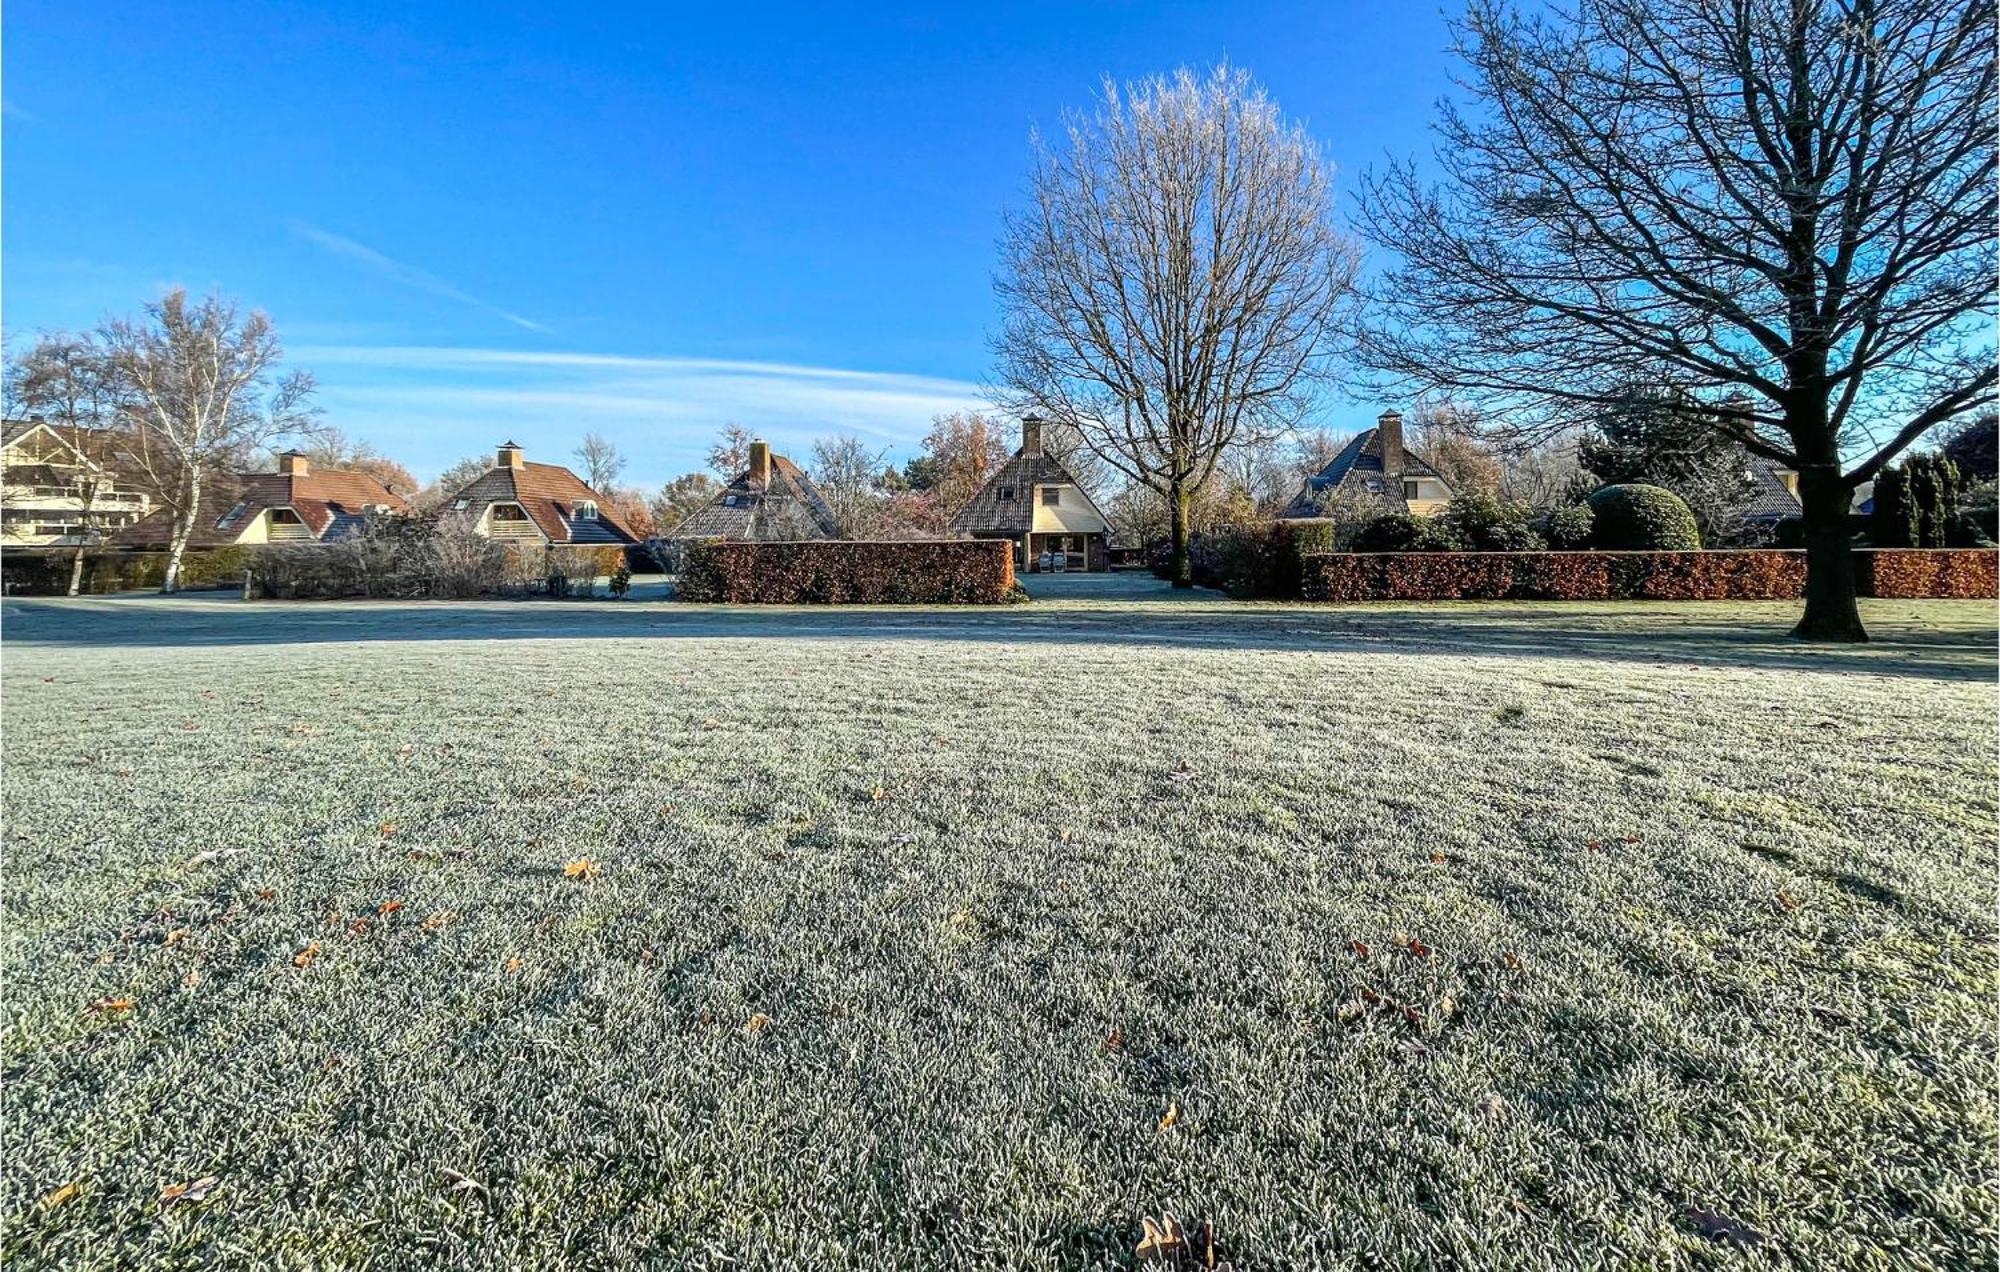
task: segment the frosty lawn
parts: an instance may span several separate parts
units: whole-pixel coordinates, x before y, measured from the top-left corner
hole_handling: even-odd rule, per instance
[[[815,1267],[1112,1265],[1130,1258],[1144,1214],[1211,1222],[1236,1266],[1725,1262],[1949,1267],[1994,1258],[1994,635],[1990,603],[1871,604],[1872,647],[1803,650],[1782,639],[1790,605],[1306,608],[1080,594],[1002,611],[732,611],[656,605],[260,605],[195,601],[6,603],[5,1255],[63,1266],[706,1263]],[[1690,1210],[1734,1223],[1750,1257],[1715,1246]],[[162,1202],[162,1189],[214,1176],[204,1199]]]

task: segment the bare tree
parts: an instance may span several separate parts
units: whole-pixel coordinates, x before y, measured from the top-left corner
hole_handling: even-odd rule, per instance
[[[313,429],[300,447],[314,469],[336,469],[357,471],[374,477],[392,492],[408,498],[418,493],[420,485],[404,465],[385,455],[371,442],[349,437],[337,427],[323,426]]]
[[[872,514],[882,497],[880,477],[887,459],[887,451],[871,451],[856,437],[850,435],[816,440],[813,445],[812,479],[832,513],[839,532],[843,537],[855,537],[867,531],[873,520]]]
[[[721,488],[719,483],[705,473],[690,472],[665,483],[649,503],[652,518],[661,534],[670,534],[685,520],[707,504]]]
[[[283,351],[267,317],[257,310],[243,317],[233,303],[216,296],[190,305],[184,290],[175,289],[147,308],[147,321],[110,320],[99,333],[114,372],[133,401],[127,417],[134,423],[134,461],[173,518],[162,592],[177,591],[182,560],[209,482],[246,463],[254,449],[273,437],[311,429],[314,411],[307,405],[315,384],[310,373],[298,371],[273,381]]]
[[[1193,585],[1187,547],[1192,492],[1205,484],[1231,446],[1280,434],[1301,418],[1313,385],[1324,376],[1343,303],[1351,291],[1356,255],[1331,224],[1329,171],[1314,145],[1243,72],[1223,65],[1203,79],[1186,70],[1121,88],[1107,81],[1094,115],[1068,119],[1061,150],[1037,138],[1029,208],[1007,215],[996,287],[1006,317],[995,344],[1004,399],[1076,430],[1092,452],[1125,477],[1159,492],[1171,507],[1175,586]]]
[[[75,453],[77,463],[52,465],[55,472],[67,474],[69,497],[75,499],[75,541],[67,595],[81,593],[88,554],[108,530],[134,514],[112,497],[120,474],[132,485],[134,476],[118,458],[121,417],[127,403],[105,349],[89,333],[43,332],[27,351],[7,362],[6,373],[8,408],[37,415],[63,431],[62,448]]]
[[[485,456],[470,456],[457,461],[444,470],[435,481],[424,487],[410,499],[413,511],[428,512],[442,509],[445,503],[491,468],[493,459]]]
[[[1454,31],[1476,112],[1446,108],[1438,127],[1443,189],[1425,185],[1407,164],[1365,182],[1361,217],[1366,236],[1403,257],[1370,294],[1380,313],[1363,344],[1370,363],[1407,380],[1479,394],[1526,420],[1560,424],[1577,403],[1602,403],[1633,382],[1679,382],[1703,403],[1711,426],[1798,471],[1810,568],[1801,638],[1862,640],[1845,519],[1852,491],[1928,430],[1995,401],[1994,7],[1986,0],[1589,0],[1526,19],[1496,0],[1478,0]]]
[[[1455,494],[1498,494],[1502,478],[1502,462],[1482,434],[1486,423],[1477,408],[1446,398],[1419,398],[1405,424],[1405,436],[1408,447],[1433,467]]]
[[[626,461],[613,442],[597,433],[587,433],[573,455],[583,467],[585,484],[595,491],[610,494],[626,465]]]
[[[755,436],[739,423],[728,422],[724,427],[718,441],[709,448],[706,459],[709,468],[725,483],[732,481],[747,469],[749,460],[749,447]]]

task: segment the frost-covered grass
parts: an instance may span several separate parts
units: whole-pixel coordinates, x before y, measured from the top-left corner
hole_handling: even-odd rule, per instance
[[[247,606],[210,602],[7,603],[4,656],[5,1156],[0,1252],[26,1266],[597,1266],[626,1262],[814,1267],[1095,1265],[1130,1260],[1144,1214],[1211,1222],[1236,1266],[1990,1266],[1996,1254],[1994,629],[1990,604],[1873,605],[1870,649],[1802,651],[1780,638],[1787,606],[1317,608],[1091,599],[994,611],[737,612],[666,606]],[[1711,1245],[1688,1211],[1739,1220],[1769,1239],[1749,1256]],[[162,1204],[162,1188],[214,1176],[204,1200]]]

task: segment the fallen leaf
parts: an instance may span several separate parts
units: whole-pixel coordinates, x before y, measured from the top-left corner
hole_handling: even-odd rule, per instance
[[[1455,1000],[1451,996],[1446,996],[1440,1002],[1437,1009],[1440,1015],[1447,1017],[1455,1016],[1456,1006]]]
[[[518,973],[522,966],[522,960],[517,956],[507,958],[505,969],[508,973]]]
[[[1629,845],[1636,845],[1644,842],[1643,836],[1631,834],[1620,837],[1620,842]]]
[[[703,720],[700,727],[705,730],[713,730],[719,728],[722,723],[717,719],[712,717]]]
[[[1136,1254],[1140,1259],[1150,1261],[1167,1261],[1177,1259],[1179,1253],[1187,1244],[1184,1232],[1176,1219],[1170,1215],[1162,1215],[1158,1222],[1149,1217],[1142,1217],[1142,1238],[1137,1247]]]
[[[276,893],[275,889],[269,888],[259,889],[257,896],[259,900],[265,902],[269,902],[275,899]]]
[[[1371,951],[1368,945],[1357,939],[1350,939],[1347,944],[1347,948],[1358,958],[1365,959],[1369,957]]]
[[[316,959],[322,946],[316,940],[295,955],[293,961],[296,966],[302,968],[307,967]]]
[[[1522,969],[1523,963],[1520,957],[1514,952],[1508,951],[1503,953],[1502,958],[1503,963],[1509,970],[1518,971]]]
[[[1337,1012],[1337,1019],[1342,1023],[1348,1023],[1362,1014],[1365,1010],[1365,1006],[1359,1002],[1349,1002],[1342,1005]]]
[[[378,906],[377,915],[386,916],[397,912],[404,908],[403,901],[384,901]]]
[[[426,930],[438,930],[448,925],[455,917],[451,911],[441,910],[433,913],[425,919],[422,925]]]
[[[1405,952],[1412,958],[1425,958],[1435,953],[1434,948],[1427,945],[1413,937],[1405,948]]]
[[[106,997],[93,1001],[86,1010],[90,1013],[103,1015],[130,1011],[135,1005],[135,1000],[128,998],[110,998]]]
[[[1435,864],[1445,864],[1448,860],[1446,854],[1439,852],[1433,852],[1430,857],[1431,862]]]
[[[1603,852],[1603,842],[1593,840],[1586,844],[1587,851],[1596,852]]]
[[[1508,1114],[1508,1104],[1498,1093],[1489,1093],[1479,1101],[1479,1109],[1489,1119],[1495,1121],[1504,1121]]]
[[[1725,1240],[1745,1249],[1754,1248],[1767,1240],[1766,1235],[1745,1223],[1722,1215],[1692,1208],[1687,1213],[1687,1218],[1701,1234],[1714,1240]]]
[[[350,933],[358,935],[364,933],[372,923],[372,918],[368,916],[361,916],[350,925]]]
[[[1414,1007],[1406,1004],[1401,1006],[1400,1010],[1409,1024],[1421,1026],[1423,1018],[1422,1012]]]
[[[163,941],[164,945],[173,945],[186,938],[190,934],[187,928],[177,928],[167,933]]]
[[[767,1030],[771,1024],[770,1018],[763,1013],[759,1012],[753,1014],[746,1023],[745,1027],[747,1031],[753,1034],[758,1034]]]
[[[197,988],[202,982],[202,975],[198,969],[190,969],[184,976],[181,982],[184,988],[192,989]]]
[[[384,837],[390,837],[395,835],[398,829],[396,824],[392,822],[383,822],[379,827],[379,833]]]
[[[47,1193],[40,1198],[39,1205],[43,1210],[52,1210],[65,1204],[74,1199],[80,1193],[80,1181],[72,1181]]]
[[[581,857],[565,863],[563,873],[566,878],[588,880],[596,878],[600,872],[599,865],[587,857]]]
[[[1121,1028],[1115,1026],[1102,1044],[1102,1050],[1106,1052],[1117,1050],[1123,1047],[1125,1039]]]
[[[187,1183],[166,1186],[162,1191],[159,1200],[163,1206],[169,1206],[179,1203],[192,1203],[204,1200],[219,1182],[218,1177],[209,1176]]]
[[[871,790],[871,801],[876,802],[882,802],[889,797],[882,786],[877,785]]]
[[[1800,903],[1786,891],[1781,890],[1776,893],[1776,901],[1786,911],[1794,911],[1798,908]]]
[[[1194,767],[1188,759],[1182,758],[1169,775],[1170,780],[1181,782],[1188,782],[1193,780],[1199,775],[1199,771]]]
[[[1392,945],[1398,948],[1407,948],[1411,940],[1410,934],[1399,930],[1394,936],[1392,940]]]
[[[1159,1130],[1164,1131],[1177,1124],[1179,1117],[1179,1111],[1177,1102],[1170,1101],[1166,1111],[1159,1123]]]

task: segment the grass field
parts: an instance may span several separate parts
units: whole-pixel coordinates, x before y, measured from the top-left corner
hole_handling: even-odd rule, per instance
[[[1996,1254],[1994,617],[1990,603],[1869,604],[1876,645],[1819,651],[1786,642],[1787,605],[1267,607],[1070,585],[1029,605],[981,612],[726,610],[660,605],[263,605],[208,601],[7,602],[4,613],[6,1137],[0,1251],[23,1266],[917,1266],[1092,1266],[1130,1261],[1144,1215],[1208,1222],[1236,1267],[1991,1266]],[[1753,1250],[1703,1235],[1725,1220]]]

